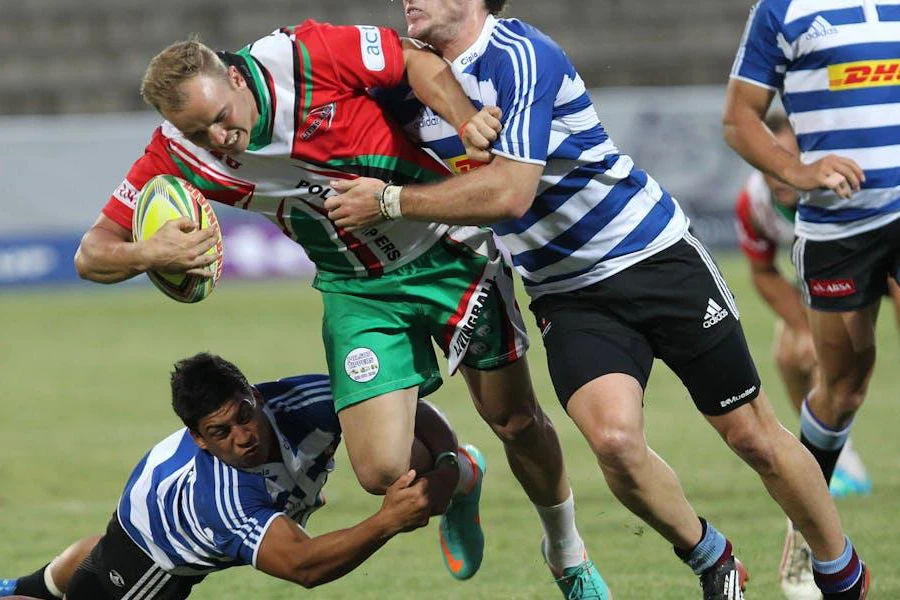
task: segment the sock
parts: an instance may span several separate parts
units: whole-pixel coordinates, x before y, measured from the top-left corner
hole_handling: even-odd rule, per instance
[[[813,455],[817,461],[827,482],[830,482],[835,466],[848,437],[852,423],[839,430],[832,429],[817,419],[809,407],[806,398],[801,406],[801,441]]]
[[[585,545],[575,525],[575,511],[574,496],[570,489],[569,497],[561,503],[553,506],[535,506],[544,531],[544,540],[543,551],[547,562],[554,570],[561,571],[567,568],[577,566],[585,562]]]
[[[29,575],[19,578],[14,592],[18,595],[30,596],[44,600],[57,600],[62,598],[63,594],[58,589],[52,580],[49,569],[50,563]]]
[[[466,494],[472,491],[474,487],[476,479],[476,472],[477,468],[474,459],[470,456],[466,450],[462,448],[457,448],[457,462],[459,467],[460,475],[454,494]]]
[[[835,594],[851,589],[860,581],[862,572],[862,565],[849,539],[845,535],[845,547],[841,556],[831,561],[821,561],[812,556],[812,565],[814,577],[816,584],[824,594]]]
[[[674,548],[675,552],[693,571],[698,576],[728,559],[732,554],[732,547],[729,541],[709,523],[701,517],[700,520],[703,530],[700,541],[690,550]]]

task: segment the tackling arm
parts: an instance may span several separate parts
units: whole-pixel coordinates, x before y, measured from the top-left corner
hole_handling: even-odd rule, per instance
[[[754,286],[766,302],[785,322],[788,327],[799,332],[808,331],[809,327],[806,315],[806,311],[798,291],[781,273],[773,261],[769,262],[751,262],[751,275]]]
[[[412,530],[427,524],[429,516],[429,504],[426,492],[428,482],[423,479],[413,482],[416,472],[410,471],[389,487],[380,510],[367,519],[352,527],[311,538],[294,522],[282,514],[271,523],[259,547],[256,563],[256,568],[270,575],[297,583],[306,588],[311,588],[337,579],[353,570],[379,549],[392,537],[398,533]]]

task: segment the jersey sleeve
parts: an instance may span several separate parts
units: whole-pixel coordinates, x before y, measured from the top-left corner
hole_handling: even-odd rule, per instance
[[[112,194],[101,212],[118,224],[130,231],[132,227],[132,219],[137,196],[148,180],[157,175],[164,174],[180,175],[180,171],[165,149],[161,128],[157,128],[150,143],[146,148],[144,155],[134,162],[123,181]]]
[[[214,488],[205,490],[198,510],[203,526],[211,532],[216,549],[223,554],[243,564],[255,566],[259,547],[267,530],[275,518],[284,513],[276,509],[267,490],[264,477],[258,474],[242,471],[215,460]]]
[[[751,201],[749,193],[745,187],[739,194],[735,208],[736,214],[736,225],[741,252],[752,262],[760,264],[770,264],[774,262],[777,249],[777,244],[772,240],[762,235],[753,223],[750,208]]]
[[[308,21],[297,28],[299,32],[305,27],[315,28],[318,35],[318,44],[310,44],[307,49],[311,55],[311,60],[314,70],[316,61],[315,53],[320,52],[327,54],[334,70],[335,76],[342,87],[353,90],[363,90],[374,87],[392,87],[402,82],[405,74],[405,65],[402,47],[398,34],[390,28],[365,25],[347,26],[338,26]],[[298,39],[309,38],[298,34]]]
[[[493,147],[495,153],[520,161],[538,164],[546,164],[554,103],[566,73],[574,74],[574,69],[566,56],[559,47],[547,40],[530,38],[522,36],[507,41],[501,37],[508,46],[493,62],[491,67],[496,69],[497,103],[504,113],[501,120],[503,128]]]
[[[789,47],[782,32],[783,13],[786,8],[773,0],[761,0],[751,10],[731,72],[731,77],[746,81],[772,89],[781,89],[788,60],[787,49]]]

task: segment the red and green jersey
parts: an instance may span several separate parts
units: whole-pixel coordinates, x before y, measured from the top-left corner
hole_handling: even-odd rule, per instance
[[[390,29],[368,26],[337,26],[308,21],[295,27],[283,28],[224,58],[240,70],[255,95],[260,115],[246,152],[232,157],[210,152],[191,143],[172,125],[165,121],[153,134],[152,140],[103,209],[105,215],[130,230],[135,197],[147,180],[158,174],[172,174],[190,181],[210,199],[264,215],[302,246],[319,270],[341,276],[375,276],[395,269],[427,251],[449,229],[445,225],[393,220],[352,234],[327,219],[323,200],[336,193],[329,187],[329,180],[368,176],[401,183],[431,181],[449,174],[444,167],[406,138],[402,129],[385,115],[368,92],[368,88],[396,86],[404,79],[404,60],[398,35]]]

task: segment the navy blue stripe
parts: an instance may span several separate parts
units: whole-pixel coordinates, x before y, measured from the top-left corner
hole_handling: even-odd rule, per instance
[[[890,86],[882,86],[859,89],[847,89],[838,91],[822,90],[810,92],[784,94],[784,100],[785,108],[792,114],[810,111],[849,107],[864,106],[900,102],[900,84]]]
[[[897,59],[900,46],[896,40],[887,42],[872,42],[839,46],[809,53],[799,57],[791,64],[789,71],[825,68],[832,64],[873,60],[884,60]]]
[[[508,30],[499,26],[495,30],[497,36],[490,42],[505,52],[510,51],[506,56],[519,65],[520,79],[520,85],[517,90],[517,94],[510,108],[515,111],[525,106],[524,111],[514,114],[515,122],[513,127],[508,127],[509,123],[507,121],[504,132],[511,151],[517,144],[520,151],[524,150],[528,133],[525,129],[525,120],[524,116],[527,112],[527,96],[535,88],[534,74],[531,69],[528,59],[535,52],[529,40],[513,37]],[[510,71],[514,71],[514,67],[510,67]]]
[[[647,174],[641,170],[633,169],[629,177],[616,184],[605,197],[577,222],[542,248],[526,251],[513,256],[514,264],[532,272],[553,264],[567,257],[590,241],[621,212],[633,197],[643,191],[648,179]]]
[[[675,205],[670,195],[665,190],[659,202],[655,204],[638,226],[633,230],[618,244],[614,247],[604,256],[603,261],[626,255],[642,250],[655,240],[670,222],[675,211]]]
[[[171,457],[161,463],[154,468],[146,500],[150,529],[153,543],[171,557],[177,557],[177,553],[169,540],[168,533],[163,525],[164,518],[160,511],[157,500],[158,486],[162,479],[170,475],[190,461],[198,453],[198,448],[189,434],[185,432],[176,450]]]
[[[583,93],[577,98],[565,104],[559,106],[555,106],[553,110],[554,118],[565,116],[583,111],[591,107],[591,100],[587,93]]]
[[[862,189],[890,189],[900,187],[900,165],[898,167],[879,169],[864,170],[866,180],[863,182]],[[900,157],[897,161],[900,162]]]
[[[798,217],[807,223],[842,223],[860,220],[881,215],[900,211],[900,196],[882,207],[872,208],[857,208],[831,209],[801,204],[798,209]]]
[[[576,160],[580,158],[586,150],[599,145],[606,141],[608,137],[602,129],[592,128],[589,132],[594,138],[584,138],[581,133],[569,136],[548,155],[547,161],[554,160]]]
[[[823,131],[807,134],[801,134],[797,136],[799,146],[802,152],[807,152],[813,150],[835,150],[855,148],[873,148],[888,145],[900,144],[900,125],[891,126],[844,130]],[[900,165],[900,157],[898,157],[898,165]]]
[[[877,13],[880,21],[900,21],[900,5],[876,5]]]
[[[526,288],[539,285],[543,285],[559,281],[576,278],[594,269],[598,261],[580,270],[576,271],[548,277],[538,281],[533,281],[528,279],[523,276],[522,279],[523,283]]]
[[[850,7],[841,9],[825,10],[808,15],[784,25],[785,38],[791,43],[806,33],[811,27],[815,27],[809,34],[813,36],[835,35],[836,32],[820,31],[818,25],[814,23],[815,19],[820,16],[824,18],[829,23],[831,27],[841,25],[856,24],[865,22],[865,15],[862,7]],[[826,26],[826,30],[831,28]]]
[[[526,213],[518,219],[505,221],[491,226],[497,235],[521,234],[538,221],[553,213],[568,200],[583,189],[596,175],[604,173],[615,165],[620,155],[614,155],[602,161],[585,165],[570,172],[558,182],[540,194]]]

